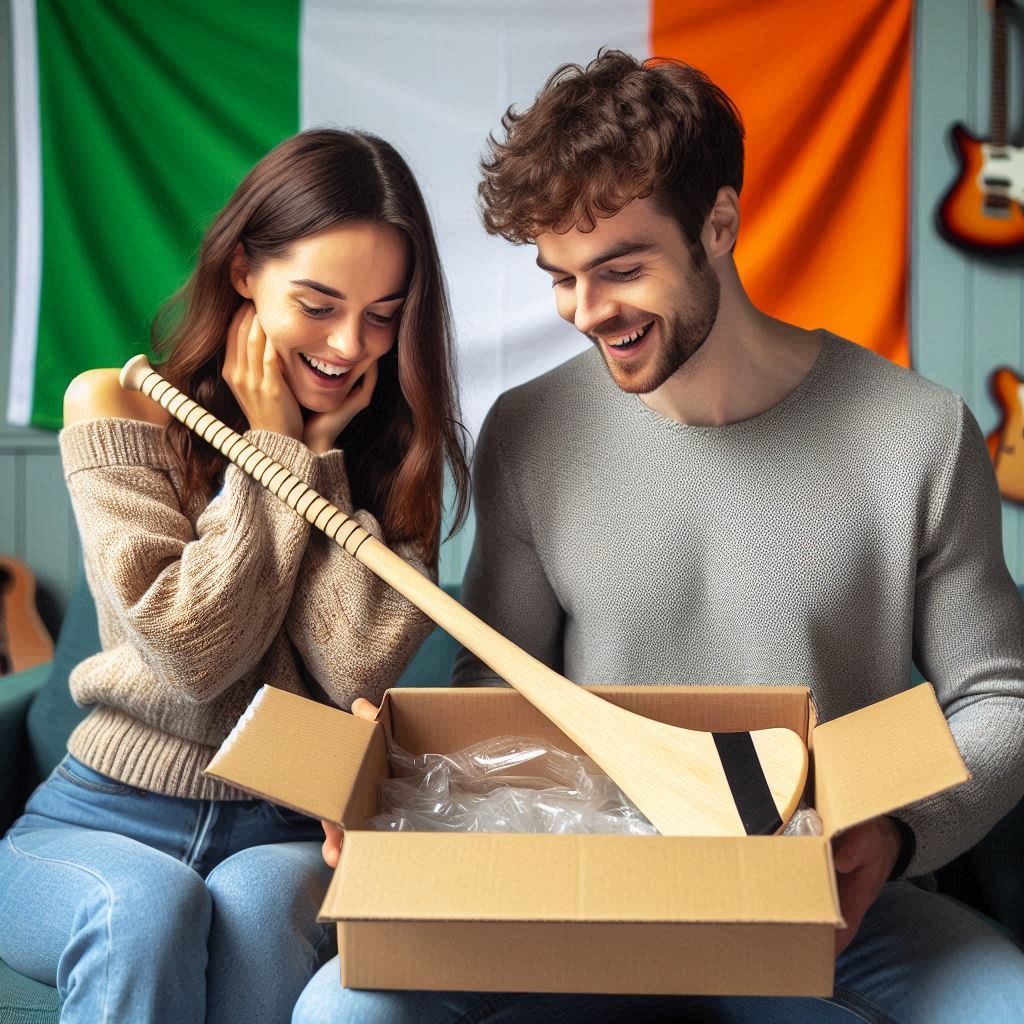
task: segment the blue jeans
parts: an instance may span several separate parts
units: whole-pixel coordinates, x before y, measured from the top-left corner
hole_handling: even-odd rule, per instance
[[[543,1021],[573,1024],[668,1022],[675,1024],[833,1024],[1005,1024],[1024,1021],[1024,952],[966,907],[904,881],[887,885],[865,918],[855,940],[837,962],[834,998],[604,996],[483,993],[358,991],[341,988],[336,958],[322,968],[299,999],[292,1024],[520,1024]]]
[[[171,798],[121,784],[67,757],[31,797],[24,812],[0,843],[0,957],[18,972],[59,989],[64,1024],[231,1024],[235,1022],[283,1024],[289,1020],[295,999],[323,961],[334,953],[333,930],[314,921],[331,875],[320,855],[320,823],[262,801],[207,801]]]

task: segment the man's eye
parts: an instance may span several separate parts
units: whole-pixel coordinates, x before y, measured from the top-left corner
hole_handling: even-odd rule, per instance
[[[637,277],[641,274],[643,267],[637,267],[627,271],[609,271],[610,275],[616,280],[624,281],[633,279]]]
[[[309,306],[303,302],[299,302],[299,306],[306,315],[315,318],[323,317],[333,312],[333,307],[324,306],[320,307]]]
[[[552,287],[555,288],[563,286],[567,286],[573,283],[575,279],[572,277],[567,277],[560,279],[556,279],[552,281]]]

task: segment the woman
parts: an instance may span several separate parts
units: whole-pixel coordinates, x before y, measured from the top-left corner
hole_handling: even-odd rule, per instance
[[[115,368],[77,377],[67,392],[61,449],[104,647],[70,677],[73,695],[94,710],[69,739],[69,755],[33,797],[0,846],[0,956],[20,972],[58,987],[65,1022],[284,1022],[306,981],[332,952],[329,933],[314,921],[327,881],[318,823],[244,795],[202,773],[259,686],[265,683],[349,708],[358,697],[378,703],[432,627],[424,616],[148,398],[121,390]],[[310,484],[427,572],[436,570],[445,462],[454,476],[459,524],[467,505],[467,471],[458,428],[447,300],[428,214],[408,166],[388,143],[361,133],[316,129],[283,142],[249,173],[206,234],[194,273],[154,330],[164,376]]]

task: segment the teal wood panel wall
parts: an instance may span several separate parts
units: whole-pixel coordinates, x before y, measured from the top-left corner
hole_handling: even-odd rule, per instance
[[[911,268],[911,329],[913,365],[918,372],[962,394],[986,434],[998,426],[999,410],[988,391],[991,371],[1002,364],[1024,370],[1024,264],[1023,260],[989,260],[959,251],[941,239],[935,227],[935,209],[956,175],[957,163],[946,135],[952,122],[963,121],[974,134],[985,135],[989,132],[991,20],[984,0],[918,0],[915,24]],[[1024,23],[1021,10],[1012,10],[1008,30],[1009,75],[1008,84],[1011,138],[1019,143],[1024,119]],[[1007,563],[1016,580],[1024,580],[1024,509],[1003,502],[1003,539]]]
[[[993,263],[960,253],[941,240],[934,227],[934,209],[955,176],[956,164],[946,137],[951,122],[962,119],[976,133],[988,132],[989,82],[989,16],[983,0],[919,0],[915,11],[911,248],[911,340],[914,369],[963,395],[986,433],[997,425],[998,410],[988,393],[988,376],[1001,363],[1024,370],[1024,285],[1021,263]],[[0,550],[21,557],[33,567],[40,581],[42,613],[52,626],[58,622],[77,567],[78,544],[52,435],[0,425]],[[0,206],[0,280],[12,281],[15,221],[13,123],[11,104],[10,13],[7,2],[0,5],[0,138],[4,143],[0,160]],[[1010,28],[1010,120],[1012,136],[1019,141],[1024,113],[1022,15],[1014,13]],[[1009,568],[1017,580],[1024,580],[1024,511],[1004,502],[1004,545]],[[458,583],[470,549],[473,522],[442,550],[441,580]],[[6,407],[11,288],[0,288],[0,410]]]

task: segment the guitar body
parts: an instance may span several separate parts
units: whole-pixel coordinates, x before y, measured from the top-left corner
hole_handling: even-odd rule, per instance
[[[972,135],[961,122],[951,128],[951,139],[961,166],[960,174],[942,201],[937,214],[940,232],[952,243],[962,248],[989,253],[1001,253],[1024,250],[1024,149],[1008,145],[996,147]]]
[[[1024,382],[1012,369],[1000,368],[993,373],[991,382],[992,394],[1003,412],[1002,420],[998,428],[987,438],[999,489],[1005,499],[1024,504]]]
[[[35,602],[35,580],[29,568],[23,563],[7,556],[0,556],[0,676],[23,670],[52,659],[54,652],[52,640],[37,612]]]

